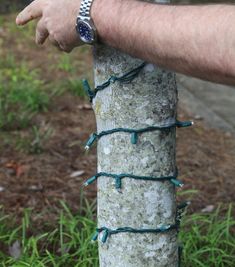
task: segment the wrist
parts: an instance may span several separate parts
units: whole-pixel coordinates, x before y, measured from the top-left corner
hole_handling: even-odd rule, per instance
[[[94,2],[94,0],[81,0],[80,6],[79,13],[77,17],[76,28],[77,33],[80,39],[84,44],[88,44],[93,45],[97,42],[97,33],[96,28],[94,24],[93,20],[91,16],[91,8]]]
[[[109,44],[110,43],[110,39],[112,36],[111,32],[115,32],[119,24],[117,19],[118,17],[118,9],[119,11],[122,3],[122,0],[94,0],[91,10],[91,17],[97,30],[98,36],[98,40],[103,43]]]

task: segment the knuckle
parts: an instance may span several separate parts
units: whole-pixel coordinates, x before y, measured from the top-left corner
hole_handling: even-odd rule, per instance
[[[47,17],[45,17],[44,20],[47,25],[49,22],[49,18]]]
[[[49,33],[50,36],[54,39],[56,39],[55,32],[52,30],[48,29]]]

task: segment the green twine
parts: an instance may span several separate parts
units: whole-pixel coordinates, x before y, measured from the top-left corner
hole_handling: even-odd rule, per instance
[[[83,80],[83,87],[90,99],[90,103],[99,91],[103,90],[108,87],[111,83],[116,83],[114,82],[118,81],[122,83],[129,83],[135,79],[139,74],[141,70],[145,67],[146,63],[145,62],[143,63],[137,67],[129,71],[123,75],[118,77],[114,75],[110,77],[107,81],[102,84],[97,86],[94,90],[92,90],[87,80]]]
[[[120,174],[113,174],[104,172],[100,172],[98,173],[87,180],[84,184],[84,186],[87,186],[91,184],[96,181],[99,177],[104,176],[113,178],[115,181],[115,188],[118,190],[120,190],[122,186],[122,179],[127,178],[135,179],[136,180],[155,181],[169,181],[176,186],[182,187],[183,185],[183,183],[177,179],[178,173],[178,172],[173,176],[163,176],[159,177],[147,176],[139,176],[131,174],[124,174],[126,173]]]
[[[123,227],[115,229],[111,229],[107,227],[96,228],[96,231],[92,238],[92,241],[97,241],[99,234],[103,233],[101,240],[102,243],[106,243],[107,239],[112,235],[122,233],[133,233],[137,234],[154,233],[158,234],[159,233],[164,233],[174,229],[178,232],[179,230],[180,225],[181,221],[181,215],[180,216],[180,220],[178,215],[183,213],[184,209],[188,206],[189,202],[185,202],[177,206],[176,222],[175,224],[161,225],[154,229],[143,228],[141,229],[137,229],[130,227]],[[179,248],[178,252],[180,257],[183,248]]]
[[[141,229],[136,229],[129,227],[124,227],[115,229],[111,229],[106,227],[97,228],[96,231],[96,232],[92,238],[92,241],[96,241],[97,240],[100,233],[104,233],[103,234],[101,238],[101,242],[104,243],[107,241],[108,237],[109,237],[112,235],[122,233],[134,233],[138,234],[153,233],[163,233],[178,228],[178,225],[176,224],[172,224],[174,225],[163,225],[158,227],[154,229],[149,229],[145,228]]]
[[[167,125],[157,126],[152,126],[144,128],[138,129],[121,128],[117,128],[105,131],[100,132],[99,134],[97,133],[92,133],[90,137],[86,144],[85,149],[88,150],[93,144],[96,140],[101,138],[102,136],[109,135],[114,133],[121,132],[130,133],[131,135],[131,143],[133,144],[137,144],[138,140],[138,135],[145,132],[150,132],[158,130],[164,130],[169,129],[175,127],[179,127],[179,128],[192,126],[194,122],[188,121],[181,122],[176,120],[176,121],[172,123]]]

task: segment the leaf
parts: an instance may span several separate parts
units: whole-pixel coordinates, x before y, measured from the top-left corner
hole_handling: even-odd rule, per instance
[[[18,178],[23,174],[24,174],[26,169],[25,167],[27,166],[19,164],[15,162],[10,162],[6,164],[6,168],[14,170],[15,174],[17,177]]]
[[[213,205],[208,205],[200,211],[204,212],[202,213],[210,213],[214,210],[215,206]]]
[[[73,178],[83,175],[85,172],[84,170],[78,170],[80,171],[76,171],[71,174],[70,177]]]
[[[9,247],[9,252],[10,256],[17,260],[18,259],[20,258],[21,254],[21,246],[19,241],[18,240],[14,242],[12,246]]]
[[[88,104],[84,104],[82,105],[78,105],[78,109],[81,110],[92,110],[92,106]]]

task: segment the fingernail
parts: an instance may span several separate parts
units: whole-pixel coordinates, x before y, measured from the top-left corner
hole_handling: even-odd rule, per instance
[[[16,24],[19,25],[21,24],[21,21],[19,16],[17,16],[16,19]]]

